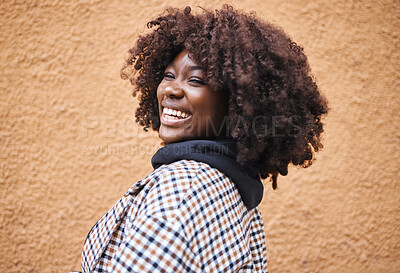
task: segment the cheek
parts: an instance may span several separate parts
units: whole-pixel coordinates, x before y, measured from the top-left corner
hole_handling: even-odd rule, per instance
[[[158,85],[156,92],[156,96],[159,101],[161,94],[161,85],[162,84]]]
[[[198,127],[198,130],[206,130],[206,127],[211,125],[215,128],[219,127],[223,122],[224,118],[227,114],[227,102],[225,98],[217,96],[213,93],[208,95],[205,100],[197,101],[196,108],[195,114],[196,113],[194,125]]]
[[[223,95],[225,94],[217,94],[213,93],[212,96],[209,97],[209,110],[213,117],[218,119],[219,118],[223,117],[228,114],[227,113],[228,103],[227,98]]]
[[[163,94],[161,84],[157,87],[156,93],[156,97],[158,106],[160,106],[160,103],[163,96],[161,95]]]

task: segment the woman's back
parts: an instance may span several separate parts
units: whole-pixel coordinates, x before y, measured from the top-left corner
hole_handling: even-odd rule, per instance
[[[168,165],[164,165],[133,186],[124,196],[93,228],[89,234],[84,247],[82,265],[84,272],[123,272],[127,271],[140,272],[267,272],[267,265],[263,224],[258,209],[247,210],[233,181],[221,172],[205,163],[191,160],[181,160]]]

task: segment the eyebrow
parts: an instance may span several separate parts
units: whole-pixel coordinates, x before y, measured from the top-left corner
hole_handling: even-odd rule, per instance
[[[202,66],[191,66],[190,65],[189,70],[203,70]],[[168,66],[175,66],[175,63],[171,62],[172,63],[168,63]]]

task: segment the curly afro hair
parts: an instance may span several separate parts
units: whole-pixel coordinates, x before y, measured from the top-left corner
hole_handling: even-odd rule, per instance
[[[281,28],[259,19],[255,15],[236,10],[225,4],[220,10],[213,11],[203,10],[198,14],[192,14],[189,6],[182,10],[169,8],[155,20],[148,22],[147,27],[153,31],[139,37],[135,46],[129,50],[129,56],[121,70],[121,78],[130,80],[134,87],[133,95],[139,94],[139,106],[136,112],[136,121],[147,130],[150,126],[155,130],[159,129],[160,123],[156,92],[167,64],[183,49],[187,49],[192,59],[202,66],[206,83],[217,92],[227,91],[229,95],[227,125],[230,136],[235,139],[238,152],[237,161],[242,164],[249,160],[255,160],[259,166],[261,178],[272,177],[273,186],[275,190],[277,174],[287,175],[289,164],[305,167],[312,165],[315,152],[322,148],[320,136],[323,131],[323,124],[320,119],[328,110],[327,101],[320,92],[311,74],[307,58],[302,48],[290,39]]]

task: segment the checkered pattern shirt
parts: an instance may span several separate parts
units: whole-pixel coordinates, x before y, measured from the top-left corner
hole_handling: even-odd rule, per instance
[[[208,164],[191,160],[181,160],[170,164],[161,166],[145,178],[137,183],[97,222],[89,233],[83,248],[82,261],[83,272],[216,272],[267,272],[265,241],[263,226],[258,207],[248,211],[231,179]]]

